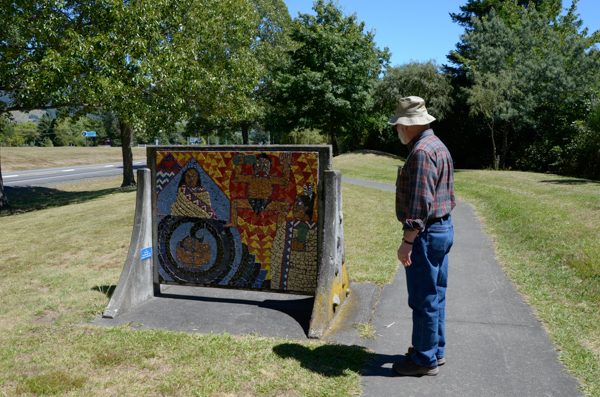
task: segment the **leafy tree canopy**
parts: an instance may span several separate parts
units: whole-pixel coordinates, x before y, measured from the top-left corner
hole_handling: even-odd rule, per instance
[[[472,84],[463,88],[468,96],[468,102],[474,114],[481,114],[488,119],[493,143],[494,139],[494,122],[504,121],[504,132],[502,150],[502,162],[504,166],[508,142],[507,131],[538,131],[550,139],[560,139],[556,136],[552,137],[552,131],[558,132],[549,121],[559,119],[562,126],[584,117],[582,103],[587,91],[596,84],[600,69],[600,54],[596,48],[590,49],[590,44],[597,39],[597,35],[585,36],[585,32],[579,32],[577,18],[573,15],[575,8],[555,23],[549,23],[548,16],[533,9],[513,9],[512,24],[508,24],[493,11],[486,17],[472,19],[473,29],[465,33],[462,40],[470,49],[465,56],[458,55],[458,59],[463,63]],[[565,135],[563,130],[559,135]]]
[[[473,29],[472,17],[480,18],[486,16],[494,9],[500,17],[504,16],[503,10],[507,3],[512,3],[516,6],[522,7],[526,9],[535,8],[539,11],[549,16],[553,19],[560,13],[562,5],[562,0],[468,0],[464,6],[460,6],[460,13],[450,13],[451,20],[468,29]]]
[[[400,98],[408,96],[418,96],[424,99],[429,113],[441,121],[449,111],[453,100],[451,95],[453,90],[449,76],[441,71],[440,67],[433,61],[426,62],[410,62],[399,66],[387,68],[382,79],[378,83],[374,95],[375,109],[383,111],[391,116],[394,112]]]
[[[281,71],[275,83],[276,91],[272,98],[272,103],[279,106],[282,116],[280,126],[290,131],[297,127],[308,129],[316,129],[329,133],[332,140],[334,154],[338,152],[336,135],[358,128],[361,123],[365,121],[364,116],[373,103],[372,94],[382,68],[388,64],[390,55],[388,49],[381,50],[375,46],[374,31],[365,31],[365,22],[358,22],[356,14],[345,15],[334,1],[316,0],[313,7],[316,15],[302,14],[293,20],[291,38],[298,44],[298,48],[291,53],[291,60]]]

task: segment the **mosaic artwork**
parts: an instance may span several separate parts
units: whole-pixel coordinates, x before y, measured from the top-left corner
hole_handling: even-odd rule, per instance
[[[319,166],[318,152],[280,152],[156,151],[156,169],[159,276],[162,282],[194,283],[233,287],[270,289],[314,293],[317,281],[317,232],[318,206],[317,193]]]

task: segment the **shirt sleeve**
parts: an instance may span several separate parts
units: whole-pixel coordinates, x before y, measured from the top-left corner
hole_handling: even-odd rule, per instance
[[[403,230],[423,230],[428,219],[428,215],[431,211],[434,204],[435,189],[437,176],[437,168],[435,162],[427,152],[419,150],[414,152],[411,161],[411,166],[407,168],[408,176],[409,180],[407,196],[408,200],[407,216],[403,225]]]

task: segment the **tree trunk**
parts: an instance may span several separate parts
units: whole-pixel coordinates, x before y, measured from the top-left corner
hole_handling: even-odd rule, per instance
[[[352,143],[352,151],[353,151],[357,150],[359,143],[358,132],[356,128],[353,128],[352,133],[352,138],[353,136]]]
[[[509,123],[507,120],[505,123],[503,134],[503,140],[501,153],[501,157],[500,168],[505,170],[506,166],[506,159],[508,142],[507,138],[508,132]]]
[[[330,133],[332,144],[333,155],[334,157],[339,155],[337,140],[335,135],[334,128],[334,124],[332,123],[330,123]]]
[[[4,189],[2,176],[1,169],[1,164],[0,166],[0,210],[7,210],[11,208],[11,207],[5,194]],[[1,161],[1,154],[0,156],[0,163]]]
[[[249,143],[249,127],[247,122],[245,121],[244,120],[241,124],[243,144],[246,145],[250,144]]]
[[[128,187],[135,186],[136,184],[133,171],[133,157],[131,148],[133,139],[133,131],[130,126],[125,123],[120,121],[119,123],[120,127],[120,132],[122,144],[123,166],[123,182],[121,187]]]
[[[488,124],[490,128],[491,132],[491,136],[493,153],[493,160],[492,165],[493,163],[493,167],[496,171],[498,168],[498,163],[496,155],[497,151],[495,139],[494,134],[494,123],[492,120],[492,124]]]

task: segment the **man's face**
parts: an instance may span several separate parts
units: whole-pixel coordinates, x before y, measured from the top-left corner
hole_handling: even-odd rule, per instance
[[[399,140],[400,140],[403,145],[407,145],[408,143],[406,137],[402,128],[402,125],[398,124],[396,124],[397,131]]]
[[[254,166],[255,174],[257,176],[268,176],[270,171],[270,163],[267,159],[263,158],[258,158]]]

